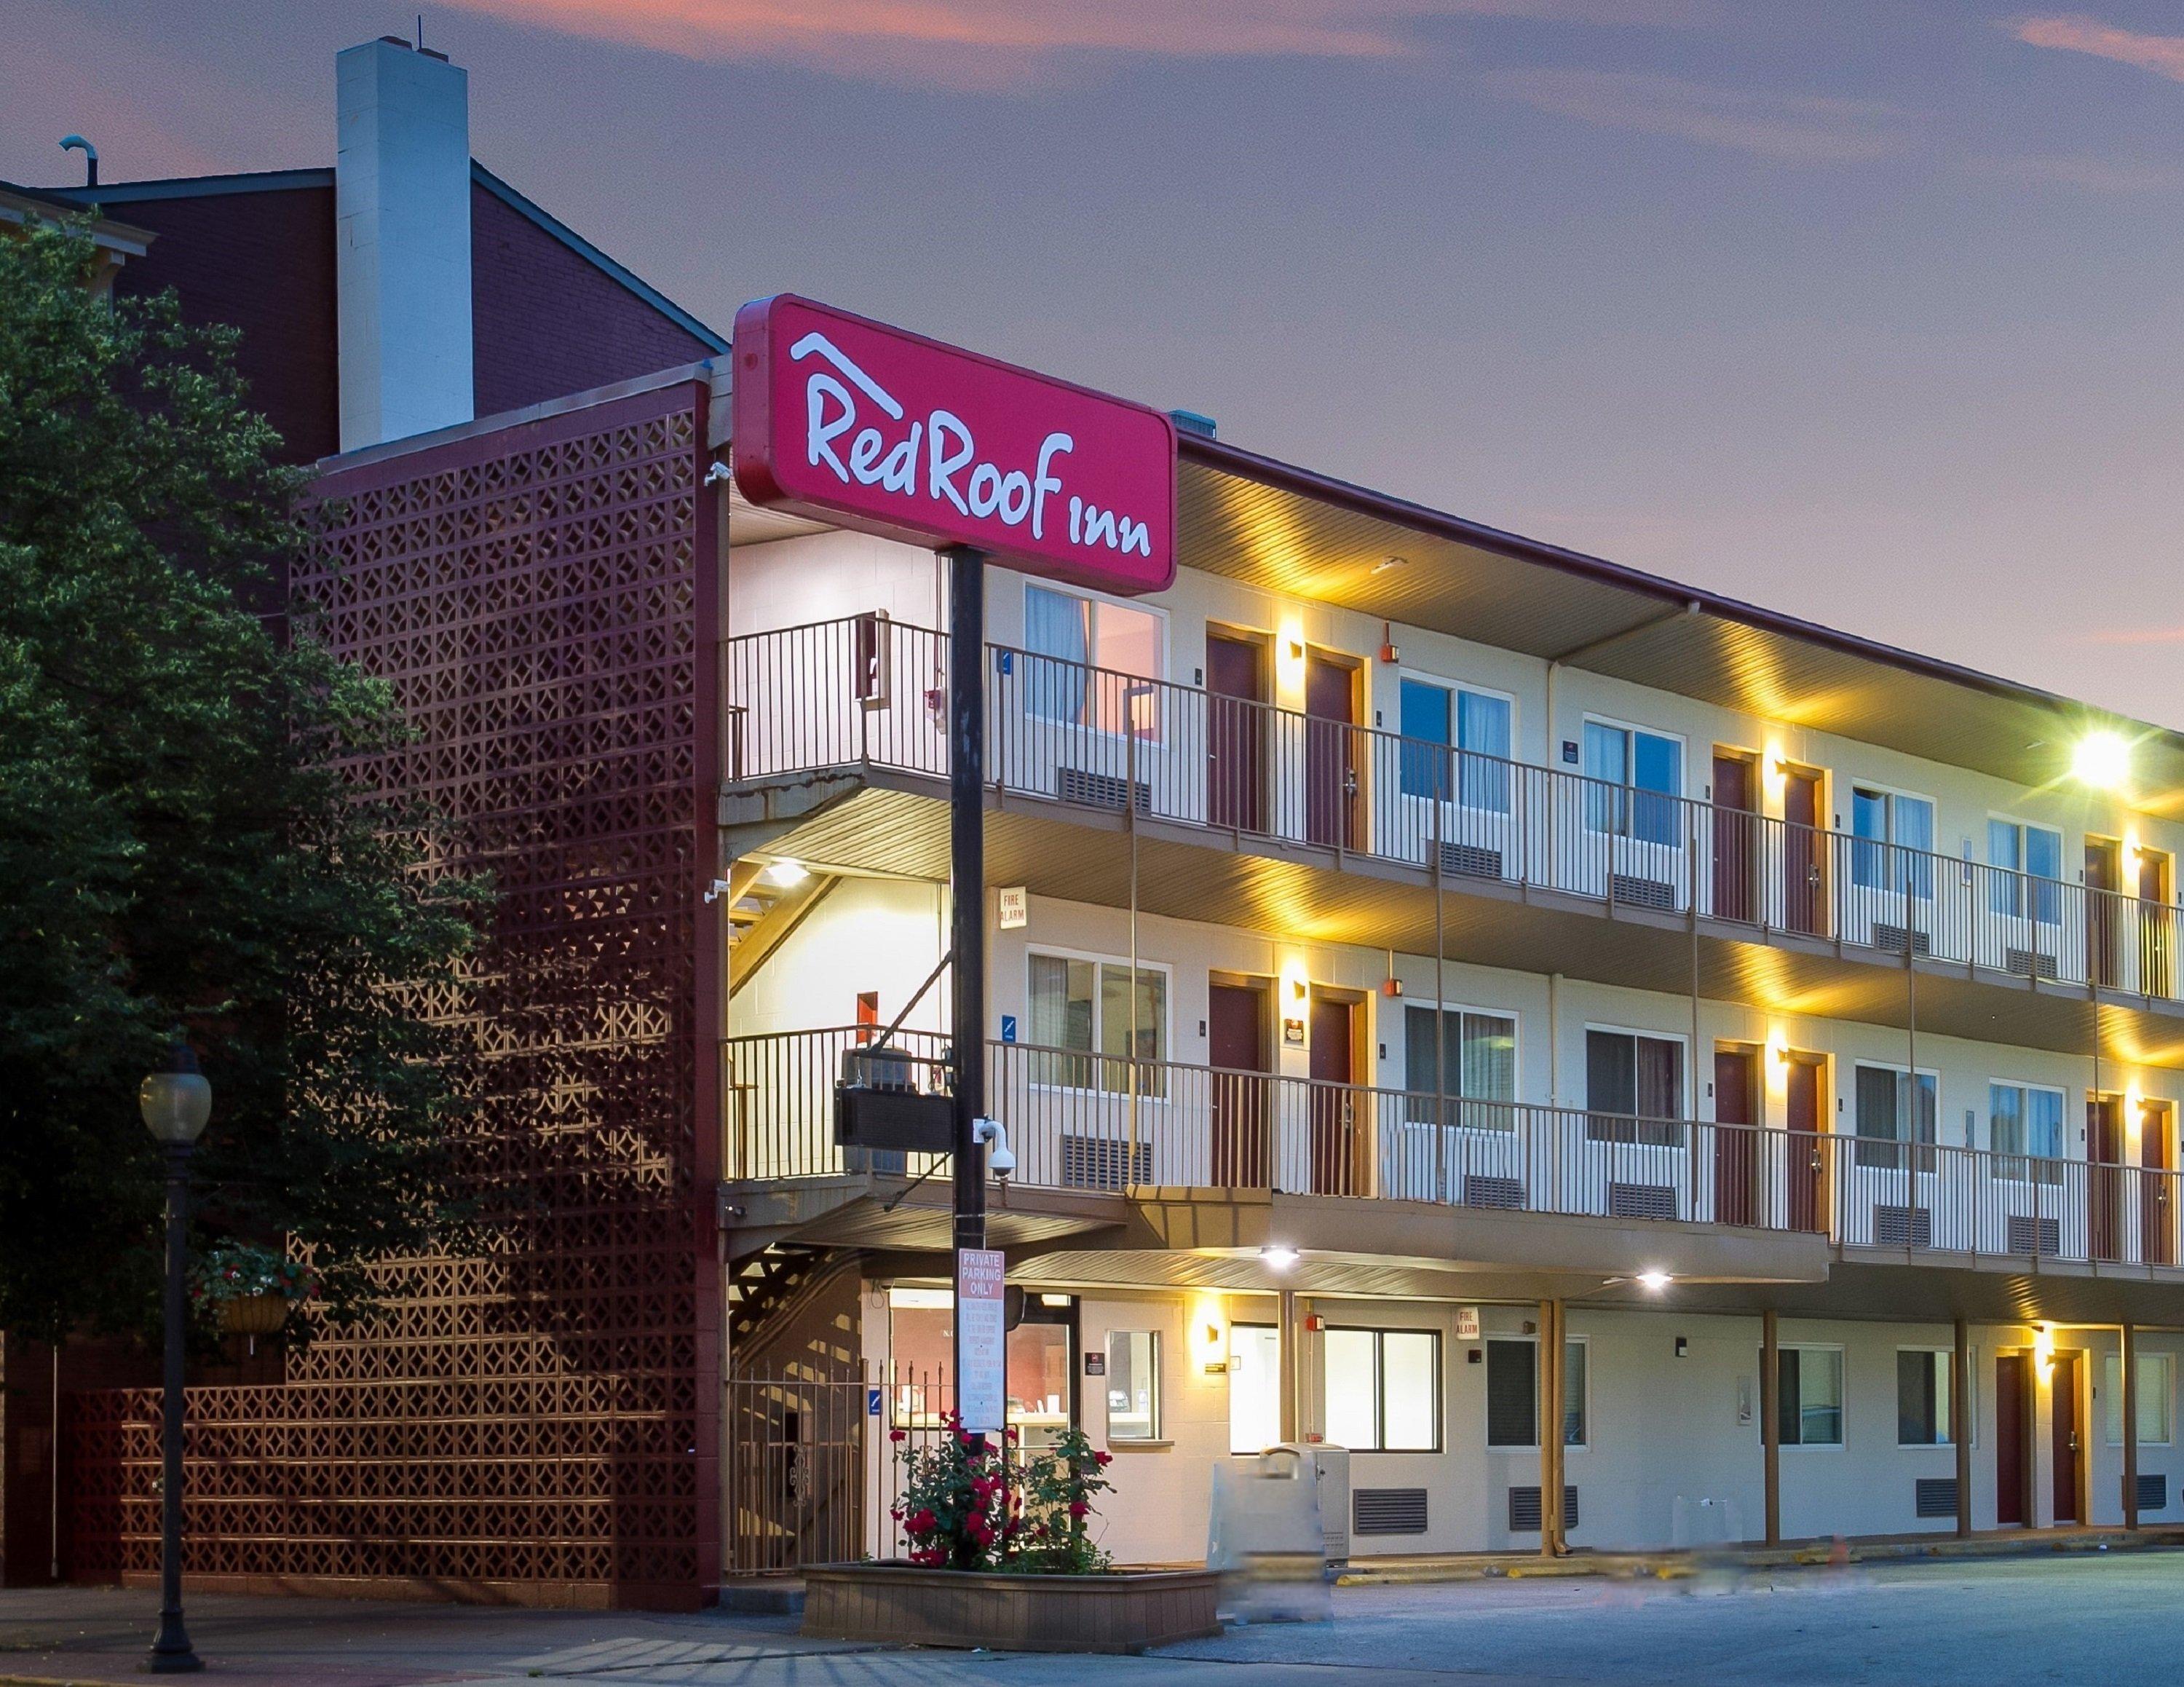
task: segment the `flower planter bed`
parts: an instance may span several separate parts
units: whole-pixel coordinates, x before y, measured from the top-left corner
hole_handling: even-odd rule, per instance
[[[824,1566],[806,1569],[803,1634],[814,1637],[936,1646],[1028,1651],[1128,1653],[1220,1633],[1216,1607],[1222,1578],[1211,1570],[1117,1572],[1085,1575],[1022,1574],[927,1568],[893,1562]]]

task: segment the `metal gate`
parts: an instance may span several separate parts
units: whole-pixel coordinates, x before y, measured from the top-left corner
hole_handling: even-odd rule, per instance
[[[866,1437],[868,1421],[866,1384],[862,1380],[816,1380],[789,1376],[739,1376],[727,1383],[729,1430],[727,1556],[728,1574],[788,1573],[808,1565],[855,1560],[865,1556]]]

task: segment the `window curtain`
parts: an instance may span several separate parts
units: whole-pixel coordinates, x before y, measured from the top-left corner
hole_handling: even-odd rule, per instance
[[[1028,709],[1038,717],[1077,724],[1086,722],[1089,698],[1089,631],[1087,600],[1032,585],[1026,588],[1025,640],[1030,656],[1023,684]]]

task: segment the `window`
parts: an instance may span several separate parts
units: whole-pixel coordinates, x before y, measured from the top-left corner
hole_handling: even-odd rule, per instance
[[[1784,1446],[1841,1446],[1843,1443],[1843,1353],[1838,1347],[1785,1346],[1778,1347],[1778,1423],[1780,1444]]]
[[[1157,1440],[1162,1434],[1158,1333],[1113,1331],[1107,1337],[1105,1384],[1107,1400],[1107,1434],[1109,1440]]]
[[[1675,846],[1682,841],[1679,814],[1682,782],[1682,743],[1665,735],[1588,720],[1583,727],[1583,771],[1587,779],[1584,801],[1585,824],[1589,830],[1628,836],[1641,842]]]
[[[936,1428],[952,1404],[954,1295],[949,1289],[896,1286],[889,1289],[889,1340],[893,1424],[903,1428]],[[1023,1319],[1006,1337],[1005,1372],[1006,1422],[1031,1449],[1050,1447],[1073,1423],[1074,1310],[1028,1305]]]
[[[1229,1410],[1231,1453],[1256,1454],[1277,1443],[1281,1436],[1279,1332],[1273,1326],[1232,1324],[1230,1328]]]
[[[2063,840],[2061,832],[2049,828],[1992,818],[1988,822],[1989,864],[1998,871],[1989,874],[1989,905],[1993,912],[2014,917],[2031,916],[2043,923],[2059,922]]]
[[[2140,1445],[2166,1445],[2171,1439],[2173,1385],[2173,1358],[2170,1354],[2139,1352],[2137,1356],[2137,1437]],[[2109,1445],[2120,1445],[2123,1439],[2121,1362],[2120,1354],[2105,1355],[2103,1389],[2107,1440]]]
[[[1453,1009],[1408,1006],[1405,1010],[1406,1119],[1412,1122],[1431,1122],[1435,1095],[1444,1092],[1472,1102],[1502,1105],[1466,1105],[1453,1110],[1454,1121],[1469,1128],[1513,1128],[1516,1078],[1516,1021],[1513,1016]],[[1438,1073],[1435,1062],[1435,1022],[1438,1017],[1443,1044]]]
[[[1323,1335],[1325,1433],[1329,1442],[1357,1450],[1435,1451],[1440,1446],[1440,1338],[1436,1332],[1330,1328]]]
[[[1512,704],[1506,697],[1407,677],[1400,684],[1400,728],[1403,738],[1399,770],[1401,789],[1407,795],[1446,799],[1449,794],[1448,750],[1455,750],[1456,795],[1465,806],[1503,814],[1511,812],[1510,760],[1512,747]]]
[[[1934,804],[1925,799],[1862,786],[1852,788],[1852,880],[1858,886],[1901,894],[1908,882],[1913,894],[1928,899],[1933,896]]]
[[[1947,1350],[1899,1350],[1897,1353],[1898,1445],[1904,1446],[1942,1446],[1952,1445],[1952,1356]],[[1968,1404],[1968,1419],[1976,1423],[1976,1406]]]
[[[1929,1150],[1936,1141],[1937,1078],[1931,1072],[1916,1074],[1916,1124],[1914,1131],[1913,1076],[1901,1069],[1859,1064],[1855,1073],[1856,1135],[1855,1163],[1861,1166],[1903,1169],[1911,1163],[1913,1141],[1930,1151],[1916,1153],[1917,1170],[1934,1171],[1936,1157]]]
[[[1032,1082],[1056,1087],[1125,1093],[1129,1090],[1133,1005],[1128,964],[1033,953],[1029,955],[1030,1040],[1038,1050],[1067,1050],[1073,1053],[1035,1052],[1032,1057]],[[1135,1020],[1138,1094],[1155,1097],[1165,1095],[1166,972],[1140,966],[1137,976]]]
[[[1990,1083],[1990,1144],[1996,1158],[1992,1166],[1994,1177],[2048,1183],[2061,1182],[2064,1096],[2062,1090],[2015,1083]]]
[[[1029,712],[1039,717],[1121,735],[1127,720],[1141,739],[1157,740],[1164,627],[1162,618],[1150,610],[1028,583],[1026,589],[1025,638],[1028,657],[1023,693]]]
[[[1680,1121],[1684,1116],[1684,1045],[1680,1040],[1637,1033],[1588,1028],[1586,1034],[1588,1136],[1592,1139],[1674,1145],[1682,1141]]]
[[[1489,1447],[1536,1447],[1540,1408],[1536,1341],[1529,1339],[1490,1339],[1485,1344],[1487,1373],[1487,1441]],[[1566,1342],[1563,1441],[1567,1446],[1587,1446],[1587,1368],[1585,1341],[1574,1338]]]

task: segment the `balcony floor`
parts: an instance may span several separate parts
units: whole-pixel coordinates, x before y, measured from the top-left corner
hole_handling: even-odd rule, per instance
[[[2184,1066],[2184,1003],[2103,991],[2097,1008],[2085,987],[1923,958],[1908,970],[1901,955],[1825,938],[1604,900],[1509,881],[1444,877],[1443,950],[1448,960],[1682,995],[1751,1005],[1774,1012],[1908,1027],[1914,972],[1919,1032],[2090,1055],[2098,1010],[2103,1059]],[[1424,868],[1367,855],[1142,818],[1136,827],[1139,906],[1148,914],[1228,925],[1295,940],[1358,945],[1431,955],[1435,938],[1434,877]],[[820,867],[944,881],[949,868],[945,782],[928,777],[856,766],[730,789],[720,805],[728,853],[768,848]],[[986,830],[989,882],[1023,885],[1034,894],[1112,906],[1127,906],[1130,891],[1130,829],[1121,812],[989,788]]]

